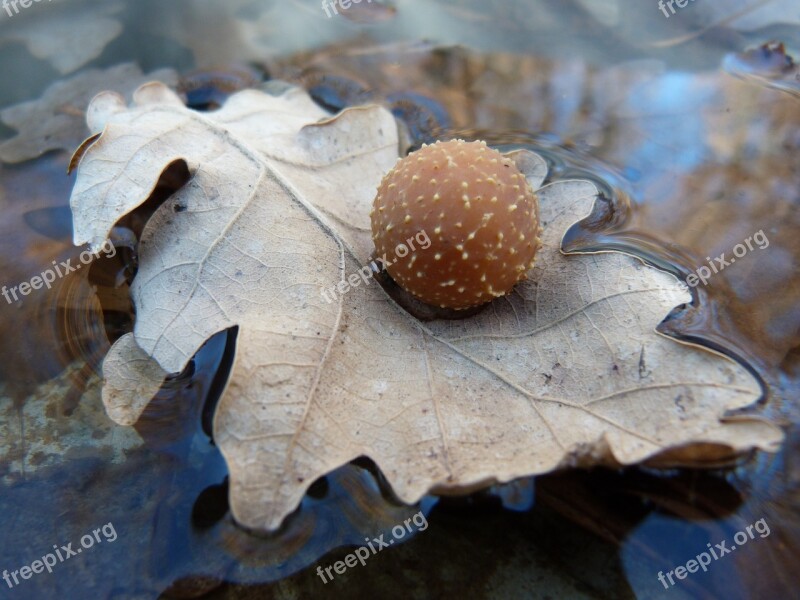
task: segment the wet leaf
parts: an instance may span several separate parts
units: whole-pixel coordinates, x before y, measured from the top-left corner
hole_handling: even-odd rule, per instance
[[[776,24],[800,24],[800,15],[797,10],[797,4],[792,0],[731,0],[724,3],[703,3],[697,4],[697,16],[691,15],[693,19],[707,26],[727,25],[734,29],[747,31],[761,29]]]
[[[517,142],[553,152],[556,163],[579,169],[606,185],[607,194],[621,200],[612,220],[600,224],[585,235],[583,247],[624,248],[691,272],[725,251],[729,257],[735,245],[762,228],[769,236],[770,249],[751,253],[733,269],[722,270],[708,285],[694,288],[697,296],[691,308],[669,322],[670,330],[745,359],[775,392],[781,385],[780,365],[800,343],[800,279],[792,275],[800,250],[795,207],[800,203],[800,172],[796,167],[800,138],[800,117],[795,96],[766,87],[763,72],[741,73],[748,55],[726,56],[723,64],[744,81],[720,71],[718,58],[704,70],[677,73],[658,60],[636,60],[599,68],[570,57],[556,58],[482,53],[460,47],[424,52],[412,47],[340,45],[307,55],[270,62],[268,71],[278,78],[291,77],[301,65],[329,78],[371,82],[375,99],[396,89],[423,89],[442,104],[453,122],[447,134],[482,138],[497,144]],[[796,394],[773,393],[770,402],[757,407],[772,419],[785,410],[797,412]],[[625,15],[623,22],[640,36],[651,29]],[[784,75],[766,85],[786,89]],[[770,56],[770,63],[787,62],[778,56]],[[529,132],[544,132],[543,139]]]
[[[0,159],[8,163],[15,163],[30,159],[52,150],[74,150],[89,134],[86,124],[85,112],[93,96],[104,90],[115,90],[127,96],[145,82],[157,80],[173,86],[177,84],[177,75],[172,69],[162,69],[143,75],[139,67],[132,63],[126,63],[104,70],[88,70],[68,79],[53,83],[39,99],[14,105],[0,111],[0,118],[7,125],[16,129],[18,134],[0,144]]]
[[[18,41],[25,44],[34,57],[48,61],[63,75],[71,73],[100,55],[108,44],[120,35],[122,28],[121,24],[114,16],[122,10],[124,4],[117,2],[108,2],[99,7],[94,4],[86,4],[78,6],[66,2],[57,8],[50,6],[48,12],[39,14],[23,13],[16,16],[13,27],[8,26],[7,31],[0,34],[0,40]]]
[[[747,37],[760,44],[788,32],[800,22],[800,14],[796,9],[796,0],[727,0],[723,2],[696,2],[692,0],[682,4],[663,0],[640,10],[631,10],[632,5],[625,0],[576,0],[598,23],[608,28],[607,34],[616,38],[619,44],[632,44],[643,49],[672,49],[682,47],[686,50],[699,42],[702,37],[735,48]],[[697,62],[702,53],[689,51],[693,69],[701,66]]]
[[[81,368],[78,361],[67,367],[60,377],[41,384],[22,406],[14,401],[0,388],[0,417],[3,423],[2,431],[5,442],[0,448],[0,463],[4,464],[1,475],[5,484],[31,477],[36,471],[59,465],[65,456],[84,456],[90,454],[100,456],[114,464],[122,463],[127,452],[139,446],[142,442],[134,430],[115,431],[105,426],[102,412],[97,410],[88,402],[78,404],[73,418],[65,418],[64,406],[72,380]],[[99,382],[95,375],[88,386],[96,390]]]
[[[254,89],[237,93],[217,112],[203,114],[188,110],[165,85],[149,84],[137,90],[130,108],[118,94],[100,94],[89,108],[91,130],[103,135],[85,152],[71,200],[76,243],[100,244],[116,221],[145,201],[165,166],[182,158],[193,178],[153,214],[140,240],[140,267],[131,289],[138,315],[133,336],[117,341],[105,375],[107,408],[121,422],[133,422],[159,376],[181,371],[204,341],[218,331],[238,326],[237,353],[215,416],[214,435],[231,471],[231,510],[240,523],[256,529],[274,529],[295,508],[312,481],[360,455],[374,460],[401,499],[413,503],[428,491],[458,493],[571,465],[628,464],[655,459],[662,464],[703,462],[705,456],[757,447],[773,451],[783,436],[778,428],[759,418],[722,419],[727,411],[749,405],[761,395],[758,384],[743,367],[718,355],[657,335],[655,328],[674,306],[690,301],[688,290],[673,277],[620,253],[566,256],[559,250],[565,230],[590,213],[598,190],[587,181],[557,181],[539,189],[544,245],[528,281],[475,316],[461,320],[421,323],[397,306],[376,283],[358,286],[329,304],[319,292],[344,280],[367,262],[371,252],[368,213],[377,184],[399,155],[398,131],[391,113],[377,105],[346,109],[332,119],[297,88],[275,96]],[[541,159],[527,152],[517,158],[535,189],[542,185]],[[138,368],[147,374],[148,385],[132,384],[130,374]]]

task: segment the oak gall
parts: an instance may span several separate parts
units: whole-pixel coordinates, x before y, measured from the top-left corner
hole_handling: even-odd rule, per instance
[[[537,196],[513,161],[483,143],[454,140],[425,146],[400,160],[379,185],[371,216],[372,237],[378,256],[387,256],[387,272],[401,287],[424,302],[443,308],[464,309],[483,304],[509,292],[533,266],[535,254],[540,245]],[[398,253],[396,249],[423,230],[432,242],[427,248]]]

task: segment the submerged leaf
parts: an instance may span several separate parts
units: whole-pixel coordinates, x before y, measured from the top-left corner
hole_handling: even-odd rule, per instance
[[[46,14],[28,15],[19,15],[13,25],[0,35],[0,41],[7,40],[19,41],[25,44],[34,57],[46,60],[63,75],[71,73],[100,55],[108,44],[122,33],[122,25],[114,16],[122,10],[124,5],[119,2],[94,3],[75,6],[70,2],[66,2],[57,9],[52,6]]]
[[[757,382],[743,367],[721,356],[657,335],[655,328],[674,306],[691,301],[687,288],[673,277],[620,253],[567,256],[560,251],[563,232],[590,213],[598,191],[590,182],[568,180],[539,188],[543,245],[528,280],[469,319],[421,323],[395,304],[378,284],[367,278],[330,304],[319,293],[351,278],[372,253],[368,213],[378,182],[400,155],[397,127],[389,111],[377,106],[350,108],[331,118],[297,88],[276,97],[253,89],[235,94],[216,112],[203,114],[188,110],[163,84],[151,84],[137,90],[131,108],[111,93],[97,97],[89,111],[104,133],[84,154],[71,200],[76,243],[100,244],[116,221],[145,201],[164,167],[178,159],[186,161],[193,178],[153,214],[140,239],[140,267],[131,289],[138,314],[134,334],[117,341],[105,370],[107,410],[118,422],[133,423],[161,376],[181,371],[204,341],[218,331],[238,326],[237,349],[227,385],[215,413],[214,436],[230,468],[232,514],[246,527],[275,530],[314,480],[361,455],[375,460],[402,501],[415,502],[428,491],[457,493],[570,465],[631,464],[657,457],[693,464],[710,455],[753,448],[774,450],[783,436],[777,427],[755,418],[724,419],[726,411],[749,405],[761,395]],[[543,161],[529,153],[515,157],[536,189],[541,185]],[[146,384],[130,381],[136,370],[145,374]]]
[[[177,74],[171,69],[162,69],[143,75],[140,68],[134,63],[126,63],[107,69],[88,70],[68,79],[53,83],[39,99],[14,105],[0,111],[0,118],[5,124],[18,130],[18,134],[0,144],[0,160],[9,163],[15,163],[34,158],[52,150],[74,150],[88,135],[85,112],[92,97],[101,91],[113,89],[128,97],[136,89],[147,81],[158,80],[173,86],[177,84]]]

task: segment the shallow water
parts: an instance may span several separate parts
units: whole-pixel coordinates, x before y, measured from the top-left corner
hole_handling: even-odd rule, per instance
[[[693,305],[677,309],[661,330],[708,346],[744,362],[763,382],[765,394],[754,410],[783,424],[788,435],[782,452],[741,457],[731,468],[569,471],[525,480],[462,499],[427,497],[419,507],[402,507],[369,461],[352,464],[315,483],[298,511],[275,536],[255,536],[235,527],[227,509],[226,465],[210,437],[210,417],[233,342],[223,333],[209,340],[188,369],[162,390],[133,429],[115,426],[106,418],[100,399],[99,363],[112,342],[131,328],[132,312],[126,286],[135,271],[135,253],[127,247],[14,306],[0,302],[0,505],[3,509],[1,569],[13,570],[110,522],[117,537],[101,537],[96,546],[11,590],[0,581],[1,597],[211,597],[454,597],[703,598],[794,597],[798,588],[798,469],[800,369],[800,216],[800,111],[797,70],[777,48],[746,54],[744,49],[776,40],[800,51],[800,20],[793,2],[694,2],[665,19],[654,2],[613,1],[513,2],[403,2],[328,19],[318,3],[257,1],[83,2],[39,3],[0,21],[0,107],[38,98],[51,83],[83,69],[136,61],[146,73],[166,66],[180,71],[190,103],[208,109],[234,90],[272,77],[300,83],[330,109],[370,100],[384,103],[406,122],[414,143],[449,137],[482,138],[501,148],[528,147],[547,157],[553,177],[591,178],[608,201],[564,238],[565,251],[624,250],[684,277],[761,231],[767,240],[694,289]],[[64,176],[71,152],[53,150],[27,160],[0,164],[0,261],[4,283],[27,280],[56,260],[77,259],[81,250],[72,247],[68,198],[74,179]],[[325,585],[314,572],[421,509],[430,527]],[[762,519],[770,530],[667,589],[656,577]],[[150,209],[186,179],[178,168],[164,177]],[[57,114],[80,124],[81,107],[65,98]],[[60,147],[73,148],[83,139],[80,125],[65,133]],[[140,232],[147,208],[124,223]],[[76,39],[63,34],[83,27],[92,32]],[[49,54],[41,37],[59,42]],[[42,151],[54,143],[42,136]]]

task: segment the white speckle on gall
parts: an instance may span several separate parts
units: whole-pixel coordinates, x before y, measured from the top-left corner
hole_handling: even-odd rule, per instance
[[[524,278],[540,245],[537,197],[513,162],[482,142],[454,140],[425,146],[397,163],[380,184],[371,218],[373,240],[377,255],[393,256],[395,248],[425,229],[426,223],[434,227],[429,248],[416,248],[386,267],[389,274],[400,286],[424,302],[445,308],[464,309],[483,304],[509,292],[516,283]],[[440,165],[446,165],[453,175],[441,181],[434,176]],[[514,256],[513,263],[500,262],[494,253],[501,249],[508,256]],[[405,199],[417,198],[410,206]]]

